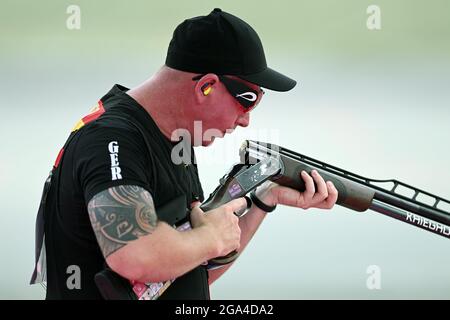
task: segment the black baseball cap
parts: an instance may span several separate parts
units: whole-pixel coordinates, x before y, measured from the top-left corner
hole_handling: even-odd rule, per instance
[[[265,88],[277,91],[288,91],[296,85],[296,81],[268,67],[260,38],[251,26],[239,18],[220,9],[216,8],[209,15],[196,17],[186,20],[177,26],[170,41],[165,64],[172,68],[183,71],[202,74],[209,73],[215,73],[219,75],[233,75]]]

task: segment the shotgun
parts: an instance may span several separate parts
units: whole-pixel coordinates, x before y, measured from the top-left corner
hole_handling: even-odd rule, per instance
[[[304,182],[300,177],[300,172],[304,170],[310,174],[312,170],[317,170],[325,181],[332,181],[338,191],[337,204],[358,212],[363,212],[369,209],[450,239],[450,201],[394,179],[386,180],[370,179],[350,172],[276,145],[246,139],[239,150],[240,162],[234,165],[229,172],[222,177],[218,186],[201,205],[202,210],[206,212],[222,205],[234,199],[245,196],[263,183],[269,180],[283,186],[290,187],[304,192],[305,186]],[[117,291],[121,283],[121,279],[110,270],[104,270],[96,275],[97,285],[105,298],[128,298],[133,295],[130,291],[130,287],[123,290],[123,294]],[[189,213],[179,206],[176,211],[173,202],[161,210],[168,212],[163,216],[169,217],[167,222],[180,230],[190,229]],[[174,280],[158,284],[140,284],[134,285],[134,292],[138,295],[137,299],[157,299]],[[231,263],[238,257],[239,253],[234,251],[223,257],[218,257],[207,262],[209,268],[216,268]],[[405,190],[409,190],[412,196],[405,196]],[[424,197],[431,201],[426,202],[420,199]],[[379,185],[391,185],[392,187],[383,187]],[[245,213],[235,213],[241,217]],[[176,202],[184,204],[185,200]],[[141,293],[135,292],[137,287]],[[400,194],[399,189],[404,189]],[[252,202],[248,202],[249,208]]]
[[[275,157],[281,165],[279,175],[270,176],[270,180],[284,186],[288,186],[304,192],[305,188],[303,180],[299,179],[299,174],[303,169],[309,173],[314,169],[318,171],[325,181],[331,180],[338,190],[337,204],[361,213],[369,209],[450,239],[450,201],[420,189],[394,179],[386,180],[370,179],[350,172],[301,154],[275,145],[252,141],[245,141],[240,150],[241,162],[251,164],[268,158]],[[391,185],[391,188],[380,186],[382,185]],[[413,195],[408,196],[403,193],[408,192]]]

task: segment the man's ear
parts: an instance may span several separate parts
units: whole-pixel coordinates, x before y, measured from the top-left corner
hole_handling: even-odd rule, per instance
[[[217,75],[212,73],[208,73],[198,80],[194,88],[194,94],[196,99],[199,104],[204,103],[206,100],[213,92],[216,87],[216,85],[219,81],[218,77]]]

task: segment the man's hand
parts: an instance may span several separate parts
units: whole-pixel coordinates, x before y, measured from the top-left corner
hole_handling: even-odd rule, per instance
[[[204,241],[212,240],[214,248],[214,257],[222,256],[226,255],[234,250],[238,250],[240,246],[241,231],[239,225],[239,218],[234,213],[246,208],[247,204],[245,198],[238,198],[206,213],[201,210],[199,206],[194,207],[191,212],[191,222],[194,229],[203,227],[210,231],[210,238]]]
[[[304,180],[306,188],[304,192],[300,192],[291,188],[285,187],[272,183],[258,193],[258,197],[266,204],[271,206],[274,205],[279,204],[296,207],[304,209],[312,208],[331,209],[337,201],[338,196],[338,192],[337,190],[331,181],[325,182],[324,180],[316,170],[312,170],[312,177],[305,171],[300,172],[300,178]],[[314,184],[315,181],[317,188],[317,190]]]

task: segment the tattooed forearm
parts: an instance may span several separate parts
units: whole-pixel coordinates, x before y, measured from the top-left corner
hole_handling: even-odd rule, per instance
[[[153,200],[149,192],[141,187],[137,186],[124,185],[110,188],[95,195],[88,204],[88,210],[90,219],[100,247],[105,258],[131,241],[135,240],[139,237],[149,234],[156,228],[157,220]]]

